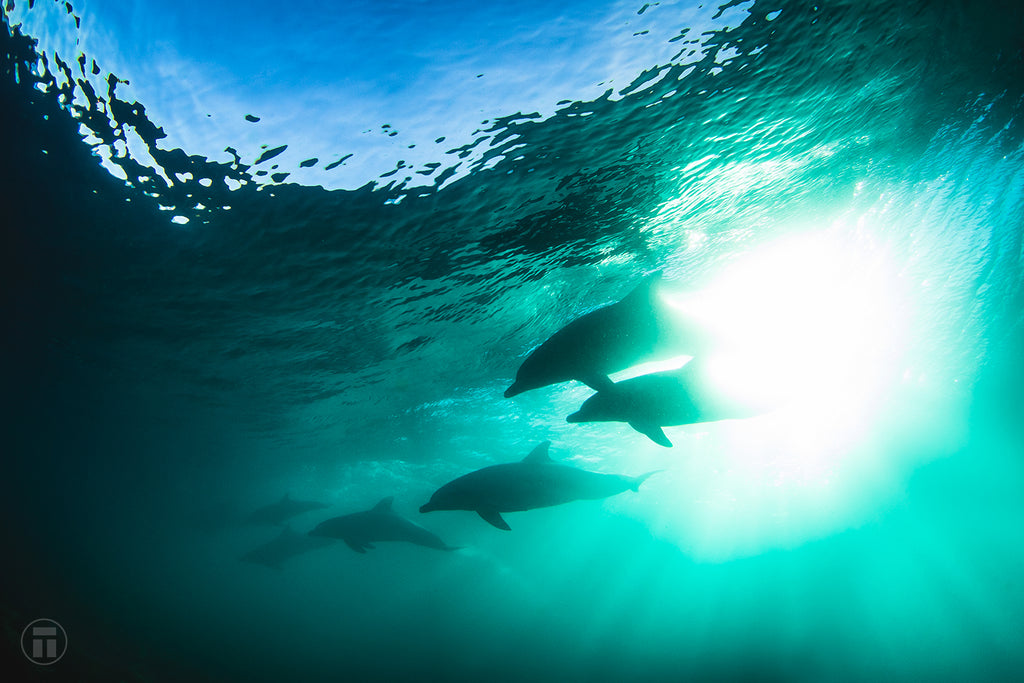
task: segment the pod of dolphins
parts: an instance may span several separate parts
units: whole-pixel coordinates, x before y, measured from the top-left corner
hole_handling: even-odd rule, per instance
[[[662,427],[749,417],[765,412],[772,406],[740,400],[716,390],[701,356],[708,346],[707,338],[694,323],[670,312],[657,293],[661,272],[650,276],[621,301],[584,314],[559,330],[526,357],[504,395],[508,399],[524,392],[572,380],[581,381],[596,392],[565,420],[570,423],[623,422],[661,446],[672,447]],[[549,455],[550,442],[544,440],[520,461],[485,467],[452,480],[435,491],[428,502],[420,507],[421,514],[441,510],[470,510],[498,529],[511,530],[501,513],[524,511],[581,500],[606,498],[630,490],[635,491],[654,471],[636,477],[587,471],[555,462]],[[279,536],[240,558],[278,568],[289,558],[339,539],[357,553],[364,553],[378,542],[404,542],[445,551],[457,550],[430,531],[393,512],[393,497],[386,497],[370,509],[327,519],[304,535],[286,526]],[[328,506],[319,502],[294,500],[288,496],[253,513],[251,523],[284,524],[289,518]],[[614,383],[609,376],[645,362],[669,359],[684,354],[695,357],[680,369],[638,376]]]

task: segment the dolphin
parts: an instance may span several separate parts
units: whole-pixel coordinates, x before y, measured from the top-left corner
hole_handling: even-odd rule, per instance
[[[369,510],[341,516],[326,520],[308,533],[312,536],[340,538],[354,551],[361,553],[374,548],[373,542],[386,541],[402,541],[431,548],[448,551],[459,549],[449,546],[436,535],[424,528],[394,513],[392,509],[393,497],[386,497]]]
[[[670,315],[668,306],[659,298],[656,286],[662,276],[660,271],[648,277],[621,301],[589,312],[567,324],[530,353],[518,369],[515,381],[503,394],[507,398],[529,390],[575,379],[599,391],[612,385],[609,375],[641,363],[676,356],[702,348],[704,343],[698,330],[677,312]]]
[[[240,560],[260,564],[280,570],[285,561],[295,556],[329,545],[334,541],[330,539],[310,536],[296,532],[290,526],[286,526],[277,537],[255,548],[241,557]]]
[[[283,524],[286,520],[303,513],[328,507],[326,504],[314,501],[293,500],[287,492],[280,500],[255,510],[249,517],[249,523],[266,524]]]
[[[667,447],[673,446],[661,427],[755,417],[778,406],[775,402],[762,397],[741,396],[718,389],[707,374],[705,364],[695,359],[676,370],[646,374],[616,383],[588,398],[577,412],[567,416],[566,422],[573,423],[617,421],[626,423],[658,444]]]
[[[591,472],[556,463],[548,455],[550,441],[544,441],[534,448],[522,461],[486,467],[458,478],[439,488],[419,511],[424,513],[436,510],[465,510],[477,512],[483,519],[499,529],[510,530],[501,513],[553,506],[578,500],[606,498],[628,490],[637,491],[641,483],[654,472],[632,477],[622,475]]]

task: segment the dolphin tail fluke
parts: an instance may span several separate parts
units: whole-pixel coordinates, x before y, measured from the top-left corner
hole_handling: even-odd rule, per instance
[[[646,479],[653,475],[665,471],[663,470],[654,470],[638,476],[630,478],[630,489],[636,492],[638,492],[640,485],[644,483]]]
[[[480,517],[489,523],[498,528],[503,530],[510,531],[510,527],[497,510],[491,509],[478,509],[477,511]]]
[[[672,443],[667,437],[661,427],[657,425],[643,423],[631,422],[628,425],[635,430],[645,435],[659,445],[666,447],[672,447]]]

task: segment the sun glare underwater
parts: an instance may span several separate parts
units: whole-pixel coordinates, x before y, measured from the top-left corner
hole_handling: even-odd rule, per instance
[[[409,3],[84,1],[3,3],[3,229],[4,533],[3,670],[18,680],[224,681],[335,680],[1017,680],[1024,673],[1024,9],[1014,2],[729,2]],[[59,660],[25,645],[29,623],[58,621],[67,644]]]

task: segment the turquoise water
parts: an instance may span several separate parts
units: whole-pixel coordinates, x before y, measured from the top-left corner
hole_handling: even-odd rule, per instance
[[[1024,12],[1014,3],[759,2],[475,6],[459,3],[168,6],[94,1],[88,3],[8,2],[3,11],[4,257],[4,666],[23,680],[1013,680],[1024,670],[1024,442],[1022,405],[1024,178]],[[666,427],[667,449],[620,423],[566,424],[592,390],[574,381],[502,398],[527,353],[574,318],[621,299],[652,272],[662,271],[664,303],[712,332],[721,385],[786,399],[758,418]],[[545,439],[555,460],[587,470],[633,476],[660,469],[635,492],[504,515],[512,531],[498,530],[470,512],[417,512],[439,486],[474,469],[520,460]],[[288,520],[300,536],[327,518],[365,510],[392,495],[396,512],[460,548],[457,552],[384,541],[362,555],[337,542],[308,548],[276,569],[239,559],[278,537],[282,527],[250,523],[251,513],[284,497],[326,504]],[[29,663],[17,646],[23,627],[40,616],[57,620],[68,632],[68,654],[50,667]],[[648,365],[611,377],[615,381],[660,369]]]

